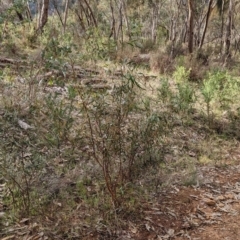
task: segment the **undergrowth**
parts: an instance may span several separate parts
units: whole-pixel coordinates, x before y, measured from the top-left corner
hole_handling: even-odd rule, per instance
[[[59,37],[59,32],[47,27],[45,32],[39,37],[41,44],[39,59],[26,60],[23,67],[10,66],[2,68],[0,74],[0,150],[0,180],[5,180],[3,202],[5,214],[0,220],[6,235],[8,226],[14,225],[23,219],[35,219],[50,236],[49,229],[53,230],[64,239],[72,239],[76,233],[78,237],[87,236],[91,228],[105,233],[110,228],[126,227],[126,220],[141,219],[141,204],[170,184],[199,185],[197,167],[206,164],[217,164],[224,161],[226,157],[224,150],[212,151],[240,138],[239,122],[240,118],[239,103],[239,78],[226,71],[208,71],[202,82],[193,82],[191,78],[192,69],[179,64],[171,75],[157,76],[152,80],[146,81],[146,70],[139,68],[133,68],[129,62],[123,62],[120,66],[116,64],[107,64],[117,46],[113,41],[101,37],[99,32],[92,30],[88,32],[88,39],[80,54],[73,39],[69,34]],[[4,48],[11,52],[16,46],[10,41],[4,44]],[[28,36],[29,48],[34,48],[37,40]],[[97,60],[105,62],[104,69],[98,70]],[[104,83],[98,88],[94,88],[93,81]],[[85,68],[80,65],[91,59],[89,67]],[[179,178],[171,179],[174,174],[179,174]],[[12,37],[19,38],[17,31]],[[71,227],[67,225],[73,223]]]

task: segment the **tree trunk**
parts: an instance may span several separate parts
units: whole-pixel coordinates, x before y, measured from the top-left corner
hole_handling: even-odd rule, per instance
[[[31,13],[30,6],[29,5],[29,1],[27,1],[26,11],[27,17],[31,22],[33,19]]]
[[[38,31],[41,31],[42,32],[44,27],[48,20],[48,12],[49,4],[49,0],[43,0],[41,11],[39,24]]]
[[[225,40],[224,43],[224,55],[225,61],[231,57],[230,55],[230,51],[231,37],[232,33],[233,17],[233,1],[235,0],[229,0],[228,15],[226,30]]]
[[[19,19],[20,22],[21,20],[21,23],[24,19],[22,13],[21,13],[17,10],[16,9],[16,13]]]
[[[118,40],[121,39],[121,45],[123,48],[123,11],[122,13],[123,9],[123,5],[121,0],[117,3],[119,3],[119,24],[117,30],[117,38]]]
[[[156,15],[155,10],[156,12],[155,8],[152,8],[152,12],[151,10],[152,14],[152,18],[151,31],[151,38],[154,43],[156,43],[156,17],[155,17]]]
[[[42,4],[42,0],[37,0],[37,11],[38,15],[37,18],[37,29],[39,29],[40,25],[41,14]]]
[[[109,37],[110,38],[113,36],[114,41],[117,41],[116,30],[116,22],[114,13],[114,9],[113,5],[112,0],[110,0],[110,6],[112,19],[111,20],[111,31]]]
[[[90,5],[87,0],[84,0],[85,3],[90,13],[90,16],[92,20],[94,26],[97,28],[98,25],[96,20],[92,9]]]
[[[129,38],[130,41],[131,39],[131,30],[128,18],[127,11],[126,2],[123,0],[122,1],[123,9],[124,17],[126,25],[127,30],[127,34]]]
[[[59,10],[57,4],[58,6],[57,0],[53,0],[52,3],[54,7],[59,18],[62,25],[63,27],[64,25],[61,14]]]
[[[83,31],[85,32],[86,30],[85,24],[83,18],[82,14],[82,10],[80,8],[79,12],[78,9],[75,9],[75,13],[77,16]]]
[[[202,48],[204,41],[206,33],[206,32],[208,25],[210,16],[213,9],[212,2],[213,4],[213,0],[209,0],[207,13],[204,27],[202,36],[200,41],[199,48],[200,49]]]
[[[192,53],[193,51],[193,45],[194,29],[194,13],[193,4],[193,0],[188,0],[188,49],[189,53]]]
[[[66,26],[67,18],[68,14],[69,0],[66,0],[65,6],[64,17],[63,31],[65,34]]]
[[[219,11],[220,9],[221,23],[221,42],[220,49],[220,53],[222,53],[223,49],[224,41],[223,37],[224,33],[224,10],[225,0],[222,0],[221,5],[218,7],[220,7]]]

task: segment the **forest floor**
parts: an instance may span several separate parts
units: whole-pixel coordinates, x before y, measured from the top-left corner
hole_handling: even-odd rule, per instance
[[[82,239],[117,239],[125,240],[129,239],[136,240],[159,240],[174,239],[183,240],[187,239],[196,240],[207,240],[211,239],[222,240],[234,240],[239,239],[240,233],[239,223],[240,219],[240,165],[232,165],[224,167],[201,167],[201,176],[205,179],[205,183],[200,186],[173,186],[152,197],[152,201],[143,202],[138,214],[141,215],[138,222],[138,216],[132,216],[128,219],[135,219],[128,221],[128,227],[118,231],[114,234],[111,233],[107,234],[102,231],[91,231],[89,228],[89,234]],[[29,219],[22,219],[18,224],[9,228],[9,234],[0,240],[19,239],[63,239],[56,236],[52,238],[45,235],[44,231],[39,233],[38,224],[29,224]],[[72,224],[74,223],[74,219],[72,219]],[[73,239],[81,239],[77,237]]]
[[[239,223],[240,219],[240,167],[239,163],[240,155],[239,130],[236,126],[237,133],[233,132],[230,124],[216,122],[217,126],[210,130],[203,126],[204,119],[198,114],[193,113],[193,122],[188,126],[182,126],[176,119],[176,124],[168,140],[166,136],[167,150],[164,159],[166,163],[174,164],[175,170],[168,175],[167,173],[161,175],[161,169],[155,177],[153,172],[154,166],[150,166],[147,173],[141,172],[135,182],[138,189],[142,187],[144,193],[146,188],[147,198],[139,197],[139,201],[133,207],[132,212],[116,214],[115,224],[104,224],[100,216],[95,226],[88,224],[86,219],[93,219],[98,210],[93,210],[85,202],[91,193],[96,194],[97,190],[97,185],[86,186],[86,199],[79,198],[79,191],[73,190],[73,208],[62,198],[56,199],[48,206],[52,214],[44,212],[43,218],[22,218],[15,224],[5,225],[2,239],[0,231],[0,240],[19,239],[29,240],[66,239],[92,239],[125,240],[129,239],[136,240],[152,240],[183,239],[200,240],[219,239],[232,240],[239,239],[240,233]],[[112,89],[101,79],[90,79],[93,86],[95,82],[96,89]],[[152,82],[147,82],[145,87],[152,90],[147,95],[154,95],[157,87],[155,78],[150,78]],[[59,72],[50,72],[40,77],[44,79]],[[0,197],[4,189],[5,183],[0,181]],[[0,200],[0,219],[5,206]],[[76,68],[75,73],[82,77],[81,69]],[[44,90],[55,90],[54,86],[46,86]],[[84,78],[82,82],[87,86],[89,79]],[[69,171],[66,175],[71,177],[75,174]],[[65,164],[56,160],[56,166]],[[71,182],[75,183],[76,179],[71,178]],[[79,165],[79,173],[83,171]],[[62,229],[61,236],[59,231],[60,227]],[[136,189],[136,195],[140,193]],[[79,234],[73,234],[79,230]],[[100,201],[99,206],[103,208]],[[64,234],[68,234],[66,238]]]
[[[231,240],[239,239],[240,233],[239,225],[240,215],[240,165],[232,165],[225,168],[207,167],[203,167],[201,170],[206,183],[201,186],[195,187],[173,187],[164,193],[156,197],[151,205],[147,204],[144,211],[145,215],[145,221],[140,224],[130,227],[129,239],[137,239],[141,240],[148,239],[177,239],[182,240],[187,239],[198,240],[220,239]]]

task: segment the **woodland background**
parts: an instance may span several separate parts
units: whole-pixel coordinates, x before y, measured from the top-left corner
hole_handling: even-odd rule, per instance
[[[210,169],[231,169],[239,163],[240,117],[239,90],[240,0],[98,0],[60,1],[54,0],[22,1],[0,0],[0,231],[1,239],[186,239],[199,227],[206,223],[207,215],[200,217],[190,198],[199,199],[201,194],[192,192],[211,187],[217,194],[216,185]]]

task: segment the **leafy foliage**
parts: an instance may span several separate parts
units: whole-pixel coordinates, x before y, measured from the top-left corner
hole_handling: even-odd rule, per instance
[[[0,200],[0,218],[3,210],[6,214],[1,219],[4,229],[26,221],[33,222],[33,231],[45,231],[49,239],[54,237],[48,232],[53,232],[60,239],[86,238],[93,230],[100,234],[107,233],[112,229],[126,228],[126,223],[141,221],[144,207],[161,194],[163,188],[171,184],[198,185],[199,181],[198,167],[202,164],[219,164],[218,160],[226,158],[225,145],[239,139],[239,77],[233,61],[233,69],[214,70],[221,60],[207,49],[214,49],[216,54],[221,46],[219,42],[212,46],[210,33],[207,37],[209,45],[206,49],[206,55],[186,55],[186,47],[179,36],[173,37],[168,30],[169,19],[174,20],[177,10],[180,22],[186,19],[184,13],[169,1],[163,6],[161,1],[119,1],[127,5],[116,5],[99,1],[78,1],[70,2],[66,28],[63,32],[63,8],[58,14],[49,15],[48,23],[41,34],[36,34],[36,20],[19,22],[16,17],[16,10],[24,14],[26,1],[17,1],[8,8],[7,14],[0,15],[0,50],[3,55],[0,59],[0,139],[0,182],[4,182],[4,196]],[[202,82],[200,77],[196,82],[191,81],[193,72],[197,76],[203,70],[208,73]],[[197,18],[205,10],[200,1],[197,6]],[[212,29],[217,21],[215,17],[211,24]],[[180,33],[184,33],[184,23]],[[149,61],[153,72],[149,71]],[[71,230],[67,227],[72,222]],[[174,22],[173,27],[180,23]]]

